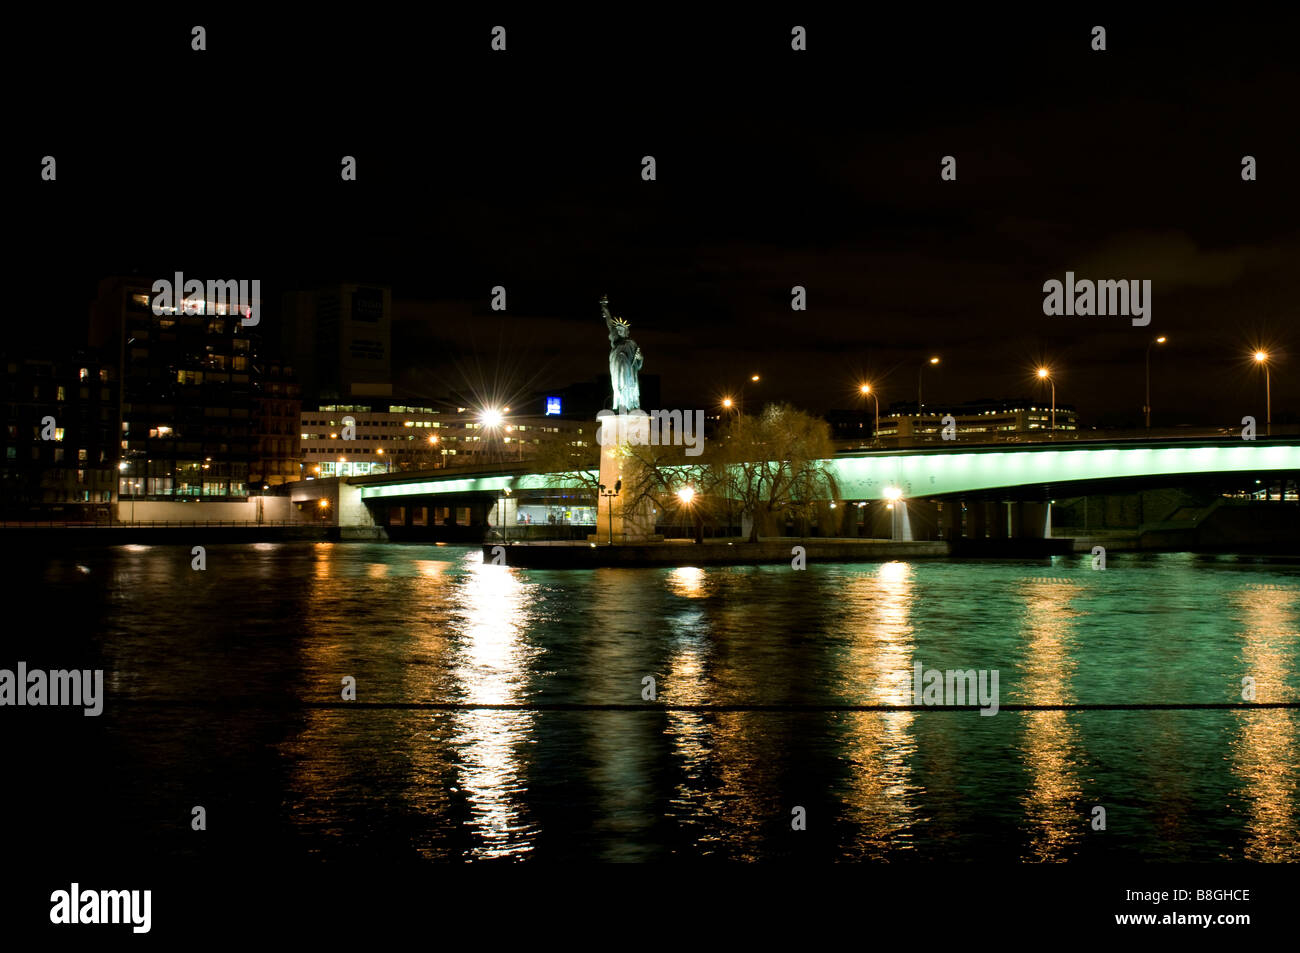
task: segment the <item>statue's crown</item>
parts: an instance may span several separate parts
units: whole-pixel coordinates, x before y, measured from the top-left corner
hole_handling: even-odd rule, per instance
[[[625,328],[630,328],[630,323],[621,317],[613,317],[611,321],[615,324]]]

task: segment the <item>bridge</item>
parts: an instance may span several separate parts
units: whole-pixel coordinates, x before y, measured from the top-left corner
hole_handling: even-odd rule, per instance
[[[1042,537],[1052,535],[1052,506],[1055,500],[1101,494],[1133,493],[1155,487],[1198,485],[1238,489],[1278,487],[1283,498],[1300,478],[1300,435],[1247,441],[1235,437],[1159,440],[1099,441],[1071,440],[1067,443],[972,445],[842,453],[823,461],[839,487],[839,498],[822,503],[817,519],[822,535],[867,536],[900,539]],[[395,539],[412,529],[438,527],[441,538],[477,540],[496,525],[516,526],[522,507],[592,507],[593,470],[559,475],[532,472],[527,461],[465,471],[436,470],[349,478],[296,485],[294,495],[327,492],[326,484],[334,483],[339,524],[386,526]],[[780,535],[780,527],[762,526],[763,535]],[[519,535],[536,535],[549,529],[535,526]],[[595,520],[586,519],[584,533]]]

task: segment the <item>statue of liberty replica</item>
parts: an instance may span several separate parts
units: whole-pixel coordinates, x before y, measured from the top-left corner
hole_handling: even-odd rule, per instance
[[[597,440],[600,446],[598,533],[589,537],[589,541],[614,544],[663,541],[655,532],[654,508],[644,491],[645,477],[644,468],[629,448],[648,443],[651,415],[641,408],[638,374],[643,365],[642,349],[629,337],[630,323],[611,314],[607,297],[602,296],[600,304],[610,341],[609,364],[612,393],[612,409],[600,411],[597,416]]]
[[[640,398],[638,374],[644,362],[641,350],[629,336],[630,324],[621,317],[612,316],[608,306],[608,296],[601,296],[600,305],[608,329],[611,348],[609,361],[612,389],[612,409],[617,415],[640,410]]]

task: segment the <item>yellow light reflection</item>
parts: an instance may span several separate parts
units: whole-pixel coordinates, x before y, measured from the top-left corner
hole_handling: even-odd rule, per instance
[[[1300,852],[1300,840],[1295,776],[1297,726],[1296,711],[1286,709],[1246,709],[1237,714],[1238,732],[1232,746],[1233,767],[1248,805],[1245,859],[1256,862],[1296,861]],[[1251,587],[1236,595],[1243,625],[1240,675],[1254,677],[1257,702],[1292,701],[1289,686],[1295,677],[1290,660],[1300,636],[1300,626],[1297,622],[1297,592],[1294,588]]]
[[[1079,812],[1083,791],[1078,771],[1078,737],[1071,713],[1062,711],[1025,711],[1025,732],[1020,746],[1031,781],[1023,799],[1026,818],[1031,827],[1029,861],[1062,861],[1086,830],[1086,817]],[[1026,601],[1022,623],[1027,663],[1014,701],[1030,704],[1068,704],[1075,701],[1071,684],[1076,665],[1073,632],[1076,619],[1084,613],[1072,608],[1070,602],[1082,591],[1080,586],[1065,581],[1039,580],[1020,587]]]
[[[854,713],[844,715],[844,748],[853,763],[845,811],[860,833],[849,854],[880,859],[907,854],[911,848],[910,829],[918,820],[917,797],[922,793],[911,772],[917,749],[915,711]],[[857,573],[844,589],[845,631],[855,634],[837,678],[840,694],[864,704],[910,705],[912,701],[912,667],[915,650],[912,615],[917,597],[914,568],[906,562],[888,562],[869,572]]]
[[[700,598],[707,594],[705,585],[706,573],[702,568],[694,567],[680,567],[669,571],[668,576],[668,584],[671,591],[676,595],[689,598]]]
[[[518,753],[533,733],[536,713],[529,711],[493,711],[457,710],[452,714],[453,745],[458,755],[460,786],[469,802],[476,845],[471,851],[473,857],[490,858],[525,855],[531,850],[537,829],[525,815],[521,797],[526,788]],[[516,704],[526,702],[526,686],[531,663],[540,652],[522,641],[528,617],[522,607],[529,595],[517,574],[478,562],[467,564],[456,594],[462,610],[458,623],[459,637],[451,681],[458,701],[480,704]]]

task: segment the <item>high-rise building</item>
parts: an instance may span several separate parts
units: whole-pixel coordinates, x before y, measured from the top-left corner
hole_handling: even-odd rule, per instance
[[[273,360],[264,363],[258,362],[253,365],[255,388],[253,404],[253,429],[257,444],[250,479],[254,493],[260,486],[264,489],[302,479],[300,430],[301,400],[299,386],[295,378],[293,368]]]
[[[116,485],[118,398],[117,363],[92,351],[82,350],[62,355],[0,354],[0,392],[4,400],[3,449],[0,453],[0,511],[5,519],[53,519],[75,521],[107,520]]]
[[[302,393],[308,405],[318,402],[363,402],[369,398],[387,398],[393,395],[391,357],[391,290],[386,287],[348,283],[286,293],[282,300],[282,343],[284,356],[297,370]]]
[[[112,278],[101,281],[91,315],[91,345],[117,357],[121,387],[117,419],[119,459],[118,499],[235,499],[247,497],[250,469],[259,448],[253,417],[255,399],[254,373],[258,336],[256,326],[245,326],[239,313],[222,305],[197,302],[200,313],[186,313],[184,305],[153,310],[152,285],[145,279]]]

